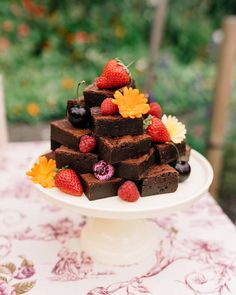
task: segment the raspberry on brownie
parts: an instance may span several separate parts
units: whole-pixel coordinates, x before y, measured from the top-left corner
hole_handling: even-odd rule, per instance
[[[72,126],[66,117],[65,119],[53,121],[51,124],[51,133],[52,149],[54,149],[58,147],[58,145],[63,145],[72,148],[78,149],[79,145],[80,138],[84,135],[92,134],[90,129],[79,129]]]

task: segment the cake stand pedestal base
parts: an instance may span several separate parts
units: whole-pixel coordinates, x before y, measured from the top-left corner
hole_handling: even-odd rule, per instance
[[[81,249],[84,251],[94,259],[102,263],[116,265],[130,265],[141,261],[150,255],[153,254],[157,244],[156,232],[156,228],[154,228],[152,223],[145,220],[146,219],[123,220],[113,219],[89,218],[87,223],[83,229],[81,235]]]

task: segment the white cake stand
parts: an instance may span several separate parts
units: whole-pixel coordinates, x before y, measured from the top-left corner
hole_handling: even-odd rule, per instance
[[[56,188],[50,189],[46,189],[39,185],[35,185],[38,190],[42,192],[42,196],[52,203],[61,207],[70,209],[88,217],[88,221],[81,233],[80,248],[85,251],[93,258],[103,263],[117,265],[129,265],[141,261],[151,254],[157,246],[157,239],[152,228],[152,224],[144,218],[159,217],[184,208],[188,206],[203,195],[208,190],[213,178],[213,171],[208,161],[200,154],[196,151],[192,149],[190,160],[191,169],[192,169],[190,177],[184,182],[179,184],[177,191],[169,194],[155,195],[139,199],[137,202],[131,203],[123,201],[117,196],[94,201],[89,201],[86,196],[78,197],[74,197],[63,193]]]

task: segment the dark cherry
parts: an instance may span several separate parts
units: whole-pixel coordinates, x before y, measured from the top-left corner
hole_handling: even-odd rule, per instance
[[[184,161],[178,161],[174,164],[174,168],[178,171],[179,175],[179,182],[182,182],[186,180],[189,176],[191,172],[191,168],[188,162]]]
[[[73,126],[77,128],[85,128],[88,124],[89,120],[89,116],[87,111],[84,107],[77,105],[68,105],[67,110],[67,115],[68,119]]]

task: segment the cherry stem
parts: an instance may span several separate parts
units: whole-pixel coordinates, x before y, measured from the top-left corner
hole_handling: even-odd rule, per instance
[[[86,80],[81,80],[83,81],[78,82],[77,89],[77,99],[78,97],[78,92],[80,85],[81,85],[86,82],[84,81]]]
[[[166,143],[171,145],[175,148],[177,155],[177,162],[180,162],[180,154],[178,149],[175,143],[171,142],[166,142]]]

